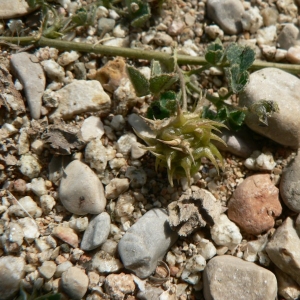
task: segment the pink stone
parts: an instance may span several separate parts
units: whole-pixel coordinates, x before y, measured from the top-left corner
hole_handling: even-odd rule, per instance
[[[68,244],[75,248],[79,247],[78,246],[78,237],[74,230],[70,228],[66,227],[58,226],[53,229],[52,234],[53,235]]]
[[[275,221],[273,220],[281,214],[282,210],[278,195],[279,195],[279,191],[271,181],[269,174],[257,174],[248,177],[236,188],[228,204],[228,215],[229,219],[236,223],[241,229],[250,234],[258,235],[273,228]]]

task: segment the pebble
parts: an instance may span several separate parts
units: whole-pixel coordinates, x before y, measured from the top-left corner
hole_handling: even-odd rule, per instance
[[[263,233],[274,227],[275,222],[275,218],[281,215],[282,209],[279,199],[279,190],[271,181],[269,174],[256,174],[246,178],[235,190],[228,204],[228,215],[229,219],[235,222],[241,229],[250,234],[258,235]]]
[[[56,203],[55,199],[50,195],[44,195],[40,197],[40,203],[42,210],[44,214],[44,215],[48,215],[52,210]]]
[[[93,139],[101,139],[104,133],[104,129],[103,124],[100,118],[95,116],[91,116],[87,118],[86,118],[83,123],[81,127],[81,132],[83,140],[87,142],[91,141]]]
[[[300,279],[299,275],[300,269],[300,257],[299,253],[300,241],[299,237],[294,227],[292,219],[288,217],[282,224],[281,226],[277,228],[274,234],[265,249],[269,257],[274,264],[285,273],[287,274],[300,285]]]
[[[275,25],[270,25],[270,26],[259,29],[256,36],[258,46],[267,45],[274,46],[275,44],[277,34],[277,30]]]
[[[199,255],[195,255],[188,259],[186,263],[182,273],[181,278],[187,282],[194,283],[194,284],[197,282],[193,282],[193,278],[191,281],[190,275],[192,275],[200,272],[203,271],[206,265],[206,261],[204,257],[202,255],[198,254]]]
[[[39,177],[40,178],[33,178],[31,181],[30,186],[30,190],[36,195],[40,197],[47,194],[47,189],[45,181],[43,178]]]
[[[263,18],[264,26],[267,27],[271,25],[276,25],[279,14],[277,8],[273,6],[274,7],[267,7],[261,10],[260,13],[261,14]]]
[[[224,37],[224,32],[219,26],[215,25],[210,25],[205,27],[205,34],[209,36],[210,39],[214,40],[218,38],[222,40]]]
[[[76,51],[72,51],[68,52],[66,51],[59,55],[58,60],[57,58],[57,63],[61,66],[66,66],[73,62],[75,62],[80,56],[80,54]]]
[[[155,43],[159,46],[170,46],[173,42],[173,38],[169,35],[163,32],[157,32],[154,37],[153,39]]]
[[[92,139],[87,145],[85,149],[85,162],[87,162],[90,166],[92,168],[96,170],[98,174],[103,175],[106,167],[107,165],[108,157],[107,148],[103,146],[103,145],[100,139]]]
[[[277,283],[275,275],[272,272],[253,263],[243,261],[242,259],[233,256],[226,255],[222,256],[218,256],[211,259],[206,266],[203,273],[203,288],[205,300],[244,299],[262,299],[275,300],[277,296]]]
[[[278,284],[278,294],[284,298],[286,300],[293,300],[299,298],[300,294],[300,288],[298,284],[286,274],[279,269],[277,268],[276,267],[275,272]]]
[[[244,8],[242,4],[239,0],[229,0],[225,1],[219,0],[207,0],[207,13],[208,17],[218,24],[226,34],[237,34],[242,32],[242,28],[241,17],[244,12]]]
[[[255,151],[250,155],[252,156],[248,157],[245,161],[244,164],[248,169],[253,170],[270,171],[274,169],[276,165],[276,163],[274,160],[272,153],[270,152],[261,153],[260,151]]]
[[[89,112],[96,111],[101,114],[107,113],[109,111],[111,103],[110,97],[104,91],[99,81],[93,80],[86,81],[84,80],[74,80],[73,82],[67,85],[61,89],[55,92],[55,96],[59,98],[60,100],[59,104],[55,111],[49,116],[50,120],[59,119],[59,118],[68,119],[85,112]]]
[[[136,142],[137,141],[137,137],[132,133],[126,133],[119,138],[117,142],[117,148],[118,152],[122,153],[123,155],[127,155],[130,153],[132,146],[132,144]]]
[[[92,219],[84,233],[81,243],[80,248],[83,250],[88,251],[96,249],[98,247],[106,241],[110,231],[110,226],[111,222],[109,214],[105,212],[102,212],[102,213]]]
[[[111,297],[111,299],[117,300],[121,300],[125,299],[125,295],[128,294],[133,294],[135,290],[135,284],[133,278],[131,274],[119,273],[121,274],[111,274],[109,275],[105,278],[104,287],[105,292]]]
[[[145,155],[145,154],[147,151],[148,150],[141,148],[144,146],[141,143],[137,142],[136,142],[132,144],[131,151],[131,158],[134,159],[138,159]]]
[[[109,255],[114,256],[117,250],[118,243],[114,240],[110,239],[108,239],[102,244],[101,249],[102,250],[109,254]]]
[[[21,227],[23,231],[25,240],[29,243],[33,242],[34,240],[40,236],[40,234],[37,223],[32,219],[28,217],[24,217],[26,218],[18,219],[18,223]]]
[[[65,76],[65,72],[62,66],[61,66],[55,61],[51,59],[49,60],[45,60],[41,63],[47,76],[48,77],[55,82],[62,82]]]
[[[300,81],[297,77],[279,69],[271,68],[266,68],[255,72],[250,75],[250,81],[244,92],[240,93],[240,105],[243,106],[249,107],[258,101],[262,99],[275,101],[278,105],[280,113],[275,113],[270,117],[268,119],[269,126],[262,126],[258,119],[257,115],[251,113],[247,114],[245,121],[247,126],[256,132],[271,139],[276,142],[283,145],[298,148],[300,143],[300,121],[296,112],[296,111],[300,111],[300,103],[298,96],[300,92]],[[265,88],[256,88],[259,86],[263,86]]]
[[[202,238],[198,243],[197,241],[197,249],[199,254],[205,258],[205,260],[209,260],[210,259],[214,256],[215,256],[217,252],[216,248],[212,242],[206,239]]]
[[[0,0],[0,8],[1,6],[0,14],[0,18],[2,19],[6,19],[17,18],[28,14],[34,10],[34,9],[29,7],[28,2],[25,0],[9,0],[11,1],[4,0]]]
[[[26,52],[22,52],[20,53],[12,55],[10,60],[12,69],[16,76],[24,87],[25,94],[30,111],[31,117],[35,119],[39,119],[41,114],[42,98],[45,89],[46,79],[42,68],[37,57],[33,55]]]
[[[25,274],[24,268],[25,266],[25,262],[24,258],[20,257],[8,256],[2,256],[0,259],[0,280],[1,284],[0,295],[0,299],[6,300],[13,299],[19,290],[21,281]]]
[[[86,217],[76,217],[73,215],[69,222],[69,224],[70,228],[71,228],[78,232],[81,232],[86,230],[89,224],[88,218]]]
[[[129,180],[126,178],[113,178],[105,188],[105,195],[107,199],[114,199],[116,198],[121,194],[127,191],[129,187]]]
[[[120,261],[120,260],[110,255],[101,249],[100,251],[93,255],[92,263],[91,266],[92,270],[96,270],[101,273],[109,273],[116,272],[120,270],[124,267]]]
[[[61,277],[61,275],[71,267],[74,265],[69,261],[64,261],[66,262],[63,262],[57,266],[54,274],[54,277]]]
[[[1,241],[2,247],[8,253],[13,252],[11,246],[13,247],[13,244],[16,244],[18,246],[17,249],[22,245],[24,237],[24,234],[22,228],[18,223],[14,222],[10,222],[6,229],[4,233],[1,237]]]
[[[61,286],[62,290],[72,299],[77,300],[81,300],[86,293],[88,288],[88,277],[83,270],[77,267],[70,267],[62,274],[61,281]]]
[[[26,129],[21,128],[20,131],[20,135],[18,141],[18,155],[21,155],[26,153],[29,152],[30,146],[30,145],[27,133],[27,129],[25,128]]]
[[[251,33],[256,33],[259,28],[263,26],[263,19],[261,15],[260,14],[259,8],[256,6],[252,7],[251,6],[248,10],[243,13],[241,21],[242,22],[242,26],[245,31],[249,31]]]
[[[60,239],[66,243],[70,245],[75,248],[79,247],[78,246],[78,236],[74,230],[68,227],[58,226],[56,228],[55,226],[52,232],[52,235]]]
[[[53,276],[56,270],[56,265],[54,261],[45,261],[38,269],[40,274],[47,280],[50,280]]]
[[[264,234],[266,235],[259,236],[257,240],[254,240],[248,241],[245,247],[244,256],[243,254],[243,259],[250,262],[254,262],[258,260],[262,252],[262,250],[263,252],[268,241],[268,234]]]
[[[287,207],[293,211],[300,213],[300,192],[299,188],[300,188],[299,184],[300,176],[300,156],[298,151],[298,154],[283,170],[280,183],[280,194],[283,200]]]
[[[21,156],[20,161],[20,165],[19,169],[22,174],[30,178],[31,179],[39,176],[41,170],[41,166],[37,159],[33,155],[29,154],[25,154]]]
[[[233,222],[228,219],[227,215],[223,214],[221,214],[217,222],[211,228],[210,232],[213,240],[217,245],[221,246],[225,246],[229,248],[231,250],[235,249],[238,244],[242,241],[242,236],[238,227]]]
[[[133,272],[142,279],[150,276],[157,266],[157,262],[163,258],[167,251],[177,239],[178,235],[170,229],[168,222],[168,214],[162,209],[152,209],[142,216],[134,225],[129,228],[118,244],[118,251],[125,268]]]
[[[290,63],[295,64],[300,64],[300,47],[299,45],[295,45],[297,46],[290,47],[287,52],[286,57],[286,58]]]
[[[290,23],[286,24],[279,35],[278,34],[277,43],[278,47],[282,49],[289,50],[289,48],[295,45],[299,35],[299,29],[294,24]]]
[[[80,215],[84,215],[88,213],[94,214],[98,214],[102,212],[105,208],[106,204],[106,199],[104,194],[104,190],[101,182],[95,173],[86,165],[78,160],[74,160],[65,168],[64,173],[65,174],[61,180],[59,188],[59,196],[61,201],[67,210],[75,214]]]
[[[10,206],[8,210],[10,215],[14,215],[21,218],[28,217],[28,214],[32,217],[36,218],[41,216],[42,212],[41,208],[38,207],[36,202],[29,196],[24,196],[26,197],[23,197],[18,200],[18,204],[13,204],[15,205]]]
[[[138,168],[131,166],[129,166],[126,170],[125,176],[130,179],[130,186],[133,188],[141,188],[147,181],[147,177],[146,173],[142,168]]]
[[[102,33],[102,37],[105,33],[107,33],[113,30],[115,26],[116,22],[114,19],[107,18],[103,17],[101,17],[98,21],[98,30],[101,35]]]

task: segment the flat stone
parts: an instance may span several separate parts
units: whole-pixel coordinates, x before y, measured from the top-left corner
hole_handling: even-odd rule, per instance
[[[256,174],[246,178],[235,190],[228,204],[228,215],[229,219],[236,223],[241,229],[250,234],[258,235],[263,233],[274,227],[276,217],[280,216],[282,209],[279,199],[279,190],[271,181],[269,174]]]
[[[61,181],[59,188],[59,195],[60,199],[67,210],[75,214],[80,215],[84,215],[88,213],[94,214],[98,214],[105,210],[106,203],[106,199],[104,194],[104,190],[101,182],[95,173],[86,165],[78,160],[74,160],[66,167],[64,171],[64,175]]]
[[[38,58],[34,55],[24,52],[20,53],[14,54],[11,57],[11,64],[12,70],[23,86],[25,93],[30,112],[32,118],[39,119],[41,114],[42,98],[45,88],[46,80],[44,72],[42,67],[39,62]]]
[[[35,9],[30,8],[26,0],[8,0],[10,1],[4,0],[0,0],[0,18],[3,19],[17,18],[28,14],[34,10]]]
[[[265,249],[269,257],[274,264],[285,273],[287,274],[300,285],[300,276],[299,278],[300,270],[300,251],[299,253],[300,245],[300,240],[296,230],[293,225],[293,220],[288,217],[283,223],[280,227],[278,227]]]
[[[125,268],[135,273],[139,278],[146,278],[154,271],[157,265],[157,262],[163,258],[167,251],[174,243],[178,237],[177,233],[172,231],[168,223],[168,214],[162,209],[152,209],[144,215],[131,227],[127,231],[118,244],[118,251]]]
[[[40,273],[46,280],[50,280],[53,276],[56,270],[56,265],[54,261],[45,261],[38,269]]]
[[[58,119],[61,118],[65,119],[69,119],[76,115],[86,112],[98,111],[101,114],[105,114],[109,112],[111,102],[110,98],[104,91],[99,81],[93,80],[86,81],[84,80],[74,80],[74,81],[56,92],[55,91],[55,96],[60,99],[57,109],[49,116],[50,120]]]
[[[242,32],[242,28],[241,17],[244,12],[244,8],[242,4],[239,0],[229,0],[225,1],[219,0],[207,0],[207,11],[208,17],[218,24],[221,28],[226,34],[237,34]]]
[[[87,291],[88,287],[88,281],[89,283],[88,277],[83,270],[77,267],[69,267],[68,270],[63,273],[61,279],[61,286],[62,290],[72,299],[77,300],[81,300]]]
[[[84,233],[81,243],[81,244],[80,248],[83,250],[88,251],[92,250],[98,247],[105,242],[109,234],[110,230],[110,226],[111,222],[109,214],[105,212],[102,212],[102,213],[92,219],[89,224],[88,227]]]
[[[6,300],[7,299],[13,299],[19,290],[20,286],[21,279],[24,277],[25,273],[24,269],[25,265],[25,261],[22,257],[6,256],[2,256],[0,259],[0,280],[1,284],[0,295],[0,299]]]
[[[256,132],[271,139],[276,142],[283,145],[298,148],[300,143],[300,120],[298,117],[300,113],[300,80],[295,76],[281,70],[274,68],[265,68],[251,74],[249,83],[246,87],[245,91],[240,94],[240,107],[244,106],[249,107],[262,99],[275,101],[279,108],[280,112],[272,114],[268,119],[269,126],[261,126],[257,115],[252,113],[247,114],[245,121],[247,126]],[[259,86],[264,88],[258,88]]]
[[[296,212],[300,213],[300,156],[299,151],[297,155],[284,169],[281,177],[280,186],[280,194],[282,199],[289,209]]]
[[[253,263],[243,261],[242,259],[232,256],[226,255],[218,256],[211,259],[206,266],[203,273],[203,287],[205,300],[220,300],[229,299],[242,300],[246,299],[267,300],[275,300],[277,296],[277,283],[275,275],[272,272]]]
[[[100,139],[103,135],[104,133],[104,129],[103,124],[100,118],[95,116],[91,116],[87,118],[86,118],[83,123],[81,127],[81,133],[84,141],[88,142],[93,139],[96,138]]]

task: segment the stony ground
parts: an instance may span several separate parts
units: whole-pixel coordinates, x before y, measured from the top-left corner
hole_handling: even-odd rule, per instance
[[[268,127],[259,126],[258,118],[250,115],[246,120],[247,127],[238,133],[225,130],[220,134],[229,147],[220,147],[224,160],[224,169],[219,173],[209,160],[204,160],[190,187],[184,178],[170,187],[165,170],[154,171],[155,158],[142,148],[143,141],[137,138],[132,127],[138,132],[148,129],[140,117],[146,113],[151,97],[137,97],[125,71],[125,63],[137,66],[147,77],[149,62],[68,51],[61,52],[51,47],[34,49],[0,42],[0,146],[0,299],[14,299],[21,288],[30,294],[35,288],[43,293],[60,292],[63,299],[221,299],[297,299],[300,295],[300,216],[300,170],[300,157],[296,155],[300,142],[300,83],[298,77],[277,69],[270,68],[252,73],[249,85],[239,97],[234,96],[228,101],[246,106],[262,99],[277,101],[280,111],[270,118]],[[298,1],[287,0],[251,1],[230,0],[184,1],[166,0],[160,10],[153,4],[153,16],[142,29],[135,29],[114,10],[98,7],[94,26],[79,27],[63,38],[73,41],[160,51],[198,56],[203,55],[208,44],[219,37],[225,45],[233,41],[255,49],[257,59],[294,64],[300,64]],[[26,36],[38,29],[38,13],[30,12],[25,1],[0,0],[1,36]],[[223,74],[210,70],[195,79],[209,93],[216,93],[226,85]],[[91,1],[60,0],[55,7],[60,14],[70,15]],[[198,98],[196,94],[188,99],[190,104]]]

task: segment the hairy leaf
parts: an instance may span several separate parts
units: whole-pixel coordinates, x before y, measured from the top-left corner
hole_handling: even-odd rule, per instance
[[[235,110],[230,112],[229,111],[228,118],[229,126],[234,130],[239,130],[243,124],[243,123],[245,119],[246,115],[243,111]]]
[[[225,68],[225,72],[227,79],[229,82],[230,87],[234,94],[235,92],[236,94],[242,92],[245,88],[245,87],[249,80],[249,73],[246,71],[241,71],[239,65],[237,64],[233,65],[231,67]]]
[[[268,116],[269,118],[272,114],[276,112],[277,114],[279,111],[279,109],[278,105],[275,101],[269,100],[261,100],[257,102],[250,106],[249,111],[257,115],[258,115],[259,119],[263,126],[268,126]]]
[[[205,53],[205,58],[207,62],[213,65],[217,65],[221,63],[223,59],[224,55],[224,49],[220,40],[218,38],[215,42],[208,45],[206,55]]]
[[[176,74],[171,74],[173,73],[169,74],[163,74],[156,76],[151,77],[150,80],[150,92],[156,95],[162,92],[170,87],[178,80],[178,75]]]
[[[149,86],[150,85],[148,80],[140,71],[133,67],[127,65],[126,67],[127,73],[132,84],[135,90],[137,96],[140,97],[148,95],[150,93]]]
[[[137,0],[126,0],[126,5],[128,9],[129,15],[129,17],[131,21],[131,25],[134,27],[142,27],[147,21],[151,17],[151,13],[149,4],[145,1]]]

